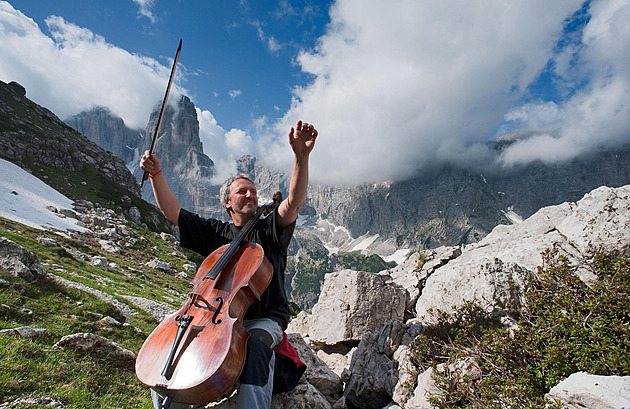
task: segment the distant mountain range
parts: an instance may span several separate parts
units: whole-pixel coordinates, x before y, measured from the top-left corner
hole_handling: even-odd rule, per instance
[[[331,248],[352,248],[350,243],[361,237],[363,245],[370,239],[366,253],[375,252],[388,257],[396,248],[433,248],[443,245],[465,244],[479,241],[497,225],[513,223],[528,217],[542,207],[580,199],[586,193],[602,185],[617,187],[630,183],[630,144],[621,147],[602,149],[569,161],[555,164],[537,162],[508,170],[500,169],[482,171],[447,165],[425,171],[415,178],[383,184],[366,184],[348,187],[310,185],[308,200],[302,212],[302,221],[306,226],[319,227],[313,231]],[[206,216],[225,218],[225,214],[217,199],[218,187],[208,181],[215,173],[213,160],[204,154],[199,137],[199,126],[194,105],[184,95],[177,103],[177,110],[167,108],[156,149],[171,185],[183,206]],[[144,132],[129,129],[105,108],[96,108],[76,115],[64,121],[90,139],[121,157],[132,171],[137,168],[138,153],[149,147],[158,113],[157,106]],[[259,165],[254,157],[247,156],[238,161],[238,170],[252,176],[262,192],[287,191],[288,175]],[[498,152],[528,134],[516,132],[492,142],[492,148]],[[145,200],[153,202],[152,192],[146,186],[142,193]],[[344,234],[332,232],[336,226],[345,229],[345,243],[338,242]]]

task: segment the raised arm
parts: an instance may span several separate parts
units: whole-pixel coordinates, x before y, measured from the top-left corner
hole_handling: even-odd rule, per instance
[[[149,173],[152,187],[155,199],[159,208],[167,219],[177,225],[180,211],[181,209],[179,202],[171,190],[161,170],[160,164],[159,160],[155,154],[149,154],[149,151],[145,151],[144,155],[140,158],[140,167]]]
[[[291,224],[297,219],[299,211],[306,197],[309,177],[309,156],[313,149],[318,132],[313,125],[298,121],[296,127],[291,129],[289,133],[289,143],[294,153],[294,163],[289,188],[288,197],[278,206],[278,219],[279,227],[283,228]]]

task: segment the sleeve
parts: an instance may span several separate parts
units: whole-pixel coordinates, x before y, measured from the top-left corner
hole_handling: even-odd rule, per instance
[[[286,251],[289,245],[296,225],[296,220],[291,224],[283,229],[278,226],[277,221],[277,207],[273,212],[271,216],[272,219],[270,225],[272,232],[274,242]]]
[[[185,248],[195,251],[205,257],[213,251],[229,241],[224,238],[225,229],[229,228],[226,223],[215,219],[206,219],[199,216],[184,209],[181,209],[179,214],[178,223],[180,234],[180,245]]]

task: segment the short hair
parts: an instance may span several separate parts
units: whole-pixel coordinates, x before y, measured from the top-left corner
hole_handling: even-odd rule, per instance
[[[236,180],[240,179],[244,179],[255,185],[253,181],[245,174],[240,174],[230,178],[226,180],[223,184],[220,189],[219,196],[222,204],[225,205],[229,201],[230,197],[230,187],[232,183]],[[225,209],[228,213],[229,215],[229,210]]]

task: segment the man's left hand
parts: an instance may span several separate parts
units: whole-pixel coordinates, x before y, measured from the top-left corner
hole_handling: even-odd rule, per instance
[[[304,157],[309,155],[313,149],[318,132],[317,131],[312,124],[304,123],[301,120],[297,122],[296,128],[291,128],[289,135],[289,142],[296,156]]]

